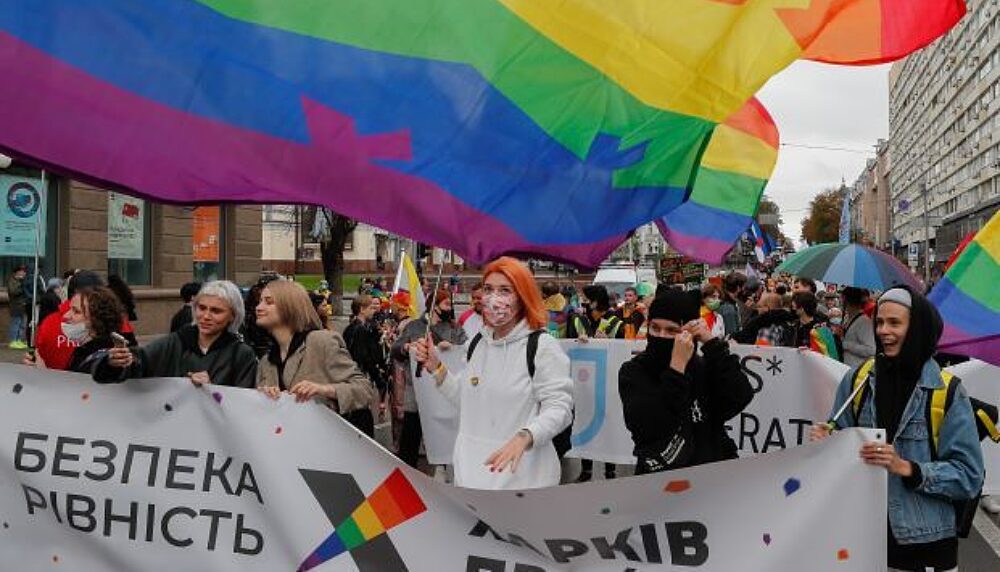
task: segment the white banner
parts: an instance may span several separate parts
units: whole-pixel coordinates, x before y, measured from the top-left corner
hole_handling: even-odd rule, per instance
[[[107,255],[109,259],[142,259],[144,255],[144,225],[146,204],[144,200],[117,193],[109,192],[108,197],[108,227],[107,231],[108,241]]]
[[[747,456],[801,444],[808,438],[808,425],[829,415],[838,383],[848,369],[845,365],[815,353],[789,348],[732,345],[732,351],[740,357],[741,363],[756,391],[755,397],[746,410],[732,420],[727,427],[742,455]],[[571,359],[571,372],[574,382],[574,400],[575,414],[572,438],[573,449],[568,456],[622,464],[634,464],[633,443],[624,422],[618,386],[618,372],[622,364],[643,348],[644,342],[593,340],[585,344],[565,339],[562,344]],[[457,410],[441,396],[432,383],[415,383],[428,459],[433,464],[449,464],[457,430]],[[443,353],[443,359],[453,372],[464,368],[462,349]]]
[[[946,369],[961,379],[964,386],[970,395],[993,405],[1000,405],[1000,368],[978,360],[972,360]],[[983,453],[986,469],[986,481],[984,485],[984,494],[1000,495],[1000,446],[988,439],[983,442]]]
[[[239,572],[293,570],[384,572],[417,571],[537,572],[579,570],[884,570],[886,471],[863,465],[856,452],[864,440],[879,438],[877,432],[854,430],[840,433],[826,442],[749,459],[641,477],[519,492],[462,490],[439,483],[403,465],[320,404],[299,404],[287,397],[275,402],[252,390],[193,386],[185,380],[140,380],[101,387],[78,375],[0,365],[0,552],[5,566],[24,572],[58,569],[87,571],[204,570]]]

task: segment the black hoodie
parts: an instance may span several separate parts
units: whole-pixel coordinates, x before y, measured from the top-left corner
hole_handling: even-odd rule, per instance
[[[198,326],[188,325],[143,347],[132,349],[135,358],[130,368],[120,369],[109,366],[106,357],[98,364],[93,373],[94,380],[100,383],[117,383],[129,378],[152,377],[184,377],[193,372],[207,371],[212,384],[249,388],[256,387],[257,358],[253,350],[236,335],[228,331],[223,332],[206,352],[202,352],[198,344]]]
[[[729,352],[728,342],[714,338],[703,345],[704,358],[693,354],[683,374],[670,368],[673,340],[651,337],[647,340],[653,342],[647,350],[622,366],[619,373],[619,389],[622,401],[625,423],[631,434],[637,459],[636,474],[641,474],[685,467],[734,458],[738,455],[736,445],[726,432],[725,423],[744,409],[752,401],[754,390],[740,365],[739,358]],[[670,320],[682,325],[698,316],[699,301],[696,295],[672,290],[659,295],[650,308],[650,321],[661,318]]]

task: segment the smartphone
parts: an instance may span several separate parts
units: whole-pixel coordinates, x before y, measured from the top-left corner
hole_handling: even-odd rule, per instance
[[[120,334],[116,332],[112,332],[110,335],[116,348],[123,348],[128,347],[128,341]]]

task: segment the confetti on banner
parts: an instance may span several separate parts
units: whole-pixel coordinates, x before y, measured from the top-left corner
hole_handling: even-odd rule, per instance
[[[664,491],[669,493],[678,494],[688,491],[691,487],[690,481],[686,480],[677,480],[669,482],[665,487]]]
[[[789,478],[784,484],[783,488],[786,496],[790,496],[799,490],[801,486],[801,482],[797,479],[793,478]]]

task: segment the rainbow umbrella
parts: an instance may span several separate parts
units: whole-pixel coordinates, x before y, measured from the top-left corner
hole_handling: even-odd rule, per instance
[[[827,283],[876,290],[883,290],[900,285],[908,285],[921,292],[923,288],[916,276],[895,258],[875,249],[855,244],[820,244],[795,253],[779,266],[776,271],[814,279]]]

